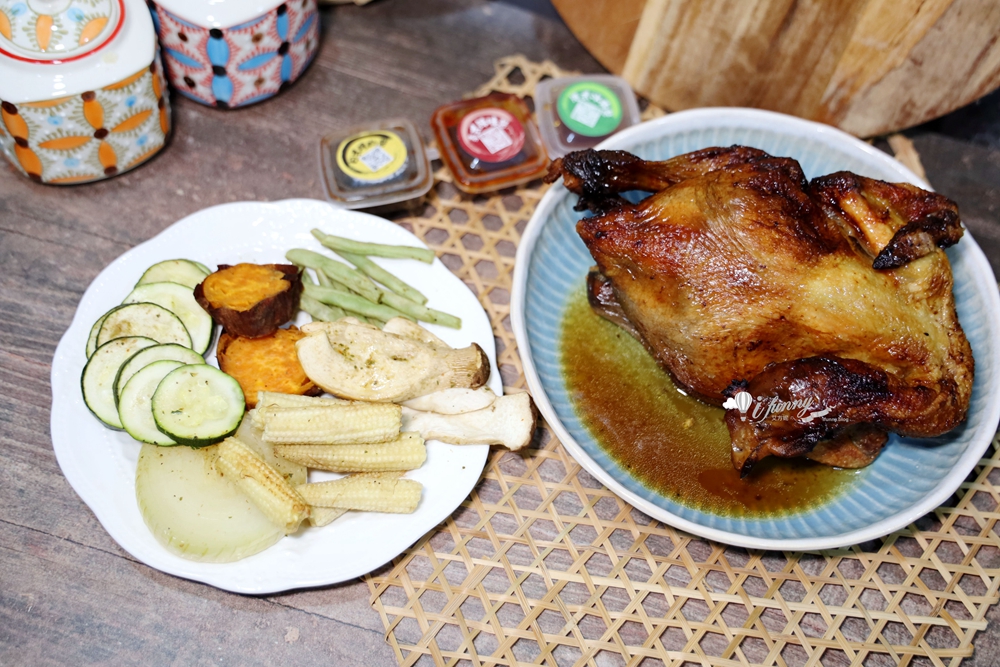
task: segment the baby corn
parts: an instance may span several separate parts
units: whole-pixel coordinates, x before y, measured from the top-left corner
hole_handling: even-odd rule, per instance
[[[261,407],[275,406],[280,407],[309,407],[340,404],[348,404],[350,401],[333,397],[318,397],[293,394],[288,394],[276,392],[260,391],[258,394],[258,400],[257,405]]]
[[[263,440],[271,444],[340,444],[388,442],[398,438],[401,424],[401,408],[397,405],[386,403],[350,403],[342,405],[335,404],[312,407],[268,407],[263,410]]]
[[[269,519],[288,533],[294,532],[302,521],[309,516],[309,508],[306,502],[296,490],[288,484],[282,475],[271,468],[254,451],[234,437],[230,437],[218,445],[218,457],[215,465],[224,476],[230,478]]]
[[[264,430],[266,415],[263,408],[270,407],[314,407],[318,406],[350,403],[350,401],[333,397],[316,397],[292,394],[286,394],[277,392],[259,391],[256,407],[250,414],[253,427],[259,430]]]
[[[326,526],[347,512],[348,510],[337,508],[310,507],[310,513],[309,520],[312,526],[319,527]]]
[[[402,433],[397,440],[385,443],[350,444],[340,445],[274,445],[274,451],[276,455],[311,468],[335,472],[360,472],[403,471],[419,468],[426,459],[426,449],[423,439],[416,433]]]
[[[400,478],[399,473],[361,473],[333,481],[300,485],[297,489],[307,503],[314,506],[391,513],[413,513],[419,503],[423,487],[419,482]]]

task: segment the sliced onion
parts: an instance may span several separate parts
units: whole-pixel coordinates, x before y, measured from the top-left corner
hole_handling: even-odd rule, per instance
[[[148,527],[159,542],[172,552],[186,559],[207,562],[232,562],[257,553],[276,543],[284,534],[283,530],[269,521],[235,485],[214,469],[217,446],[194,449],[185,446],[163,447],[146,444],[141,448],[136,475],[136,493],[139,509]]]
[[[255,429],[252,424],[252,413],[248,411],[244,416],[240,426],[234,436],[261,456],[266,463],[282,475],[291,486],[295,487],[306,483],[308,474],[307,467],[275,455],[272,445],[263,441],[262,436],[262,430]]]

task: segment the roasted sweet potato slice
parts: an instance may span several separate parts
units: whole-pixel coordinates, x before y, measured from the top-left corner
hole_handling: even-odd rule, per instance
[[[300,270],[294,265],[273,264],[263,265],[242,263],[235,265],[219,265],[219,269],[194,288],[194,295],[199,304],[217,320],[226,332],[236,336],[255,338],[271,335],[283,324],[294,318],[298,310],[302,288]]]
[[[239,337],[223,332],[218,342],[217,355],[220,368],[238,381],[242,388],[248,408],[256,407],[258,391],[268,391],[289,394],[316,395],[322,393],[322,389],[309,380],[299,363],[295,343],[306,335],[293,325],[287,329],[279,329],[271,335],[258,338]]]

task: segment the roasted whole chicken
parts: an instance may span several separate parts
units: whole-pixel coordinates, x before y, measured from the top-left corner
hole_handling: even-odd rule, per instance
[[[682,389],[709,403],[726,407],[734,467],[744,475],[765,456],[807,457],[839,467],[860,467],[873,461],[891,432],[918,437],[938,436],[965,420],[973,382],[974,358],[955,311],[950,264],[942,249],[957,242],[963,233],[954,201],[908,184],[892,184],[842,171],[808,181],[795,159],[775,157],[757,149],[735,146],[700,150],[662,162],[648,162],[626,152],[589,150],[569,154],[551,165],[549,181],[560,178],[595,215],[581,219],[576,228],[597,263],[587,280],[592,307],[636,336]],[[636,205],[618,195],[632,189],[654,193]]]

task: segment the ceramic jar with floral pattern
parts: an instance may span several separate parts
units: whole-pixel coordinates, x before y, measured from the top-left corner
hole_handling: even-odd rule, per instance
[[[276,94],[299,77],[314,57],[319,43],[319,21],[316,0],[250,0],[222,2],[207,0],[149,0],[162,48],[169,79],[177,92],[202,103],[220,108],[235,108],[259,102]]]
[[[58,184],[82,183],[114,176],[143,163],[163,148],[170,129],[170,110],[152,22],[143,0],[0,0],[0,149],[17,170],[37,181]]]

